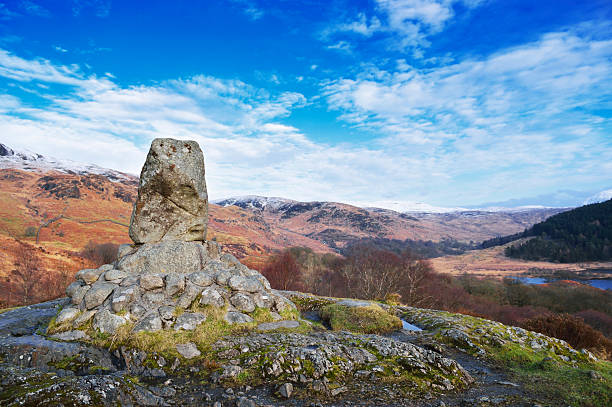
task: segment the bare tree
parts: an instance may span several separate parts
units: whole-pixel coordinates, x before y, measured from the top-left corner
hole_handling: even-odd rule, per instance
[[[303,290],[302,271],[295,258],[289,251],[284,251],[278,255],[274,256],[270,263],[265,267],[262,273],[269,281],[273,288],[283,290]]]
[[[10,272],[10,282],[14,295],[19,298],[22,304],[30,304],[35,298],[35,290],[41,282],[40,278],[41,274],[40,270],[41,264],[34,248],[28,244],[18,241],[18,246],[15,253],[15,260],[14,264],[15,268]]]

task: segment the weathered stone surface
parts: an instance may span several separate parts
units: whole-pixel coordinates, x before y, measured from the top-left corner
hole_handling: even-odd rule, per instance
[[[151,332],[158,331],[162,329],[162,320],[157,312],[152,312],[143,318],[135,325],[133,330],[134,332],[147,331]]]
[[[135,285],[139,285],[140,280],[140,276],[135,274],[133,275],[129,275],[121,281],[120,286],[125,287]]]
[[[216,283],[221,286],[227,285],[228,281],[236,274],[231,271],[227,270],[220,270],[216,275]]]
[[[202,291],[202,295],[200,300],[200,304],[205,305],[209,305],[221,308],[225,305],[225,300],[216,288],[212,287],[208,287]]]
[[[235,275],[229,279],[228,284],[233,290],[238,291],[244,291],[253,293],[259,291],[263,290],[263,287],[259,281],[255,279],[250,277],[246,277],[238,275]]]
[[[56,324],[60,324],[74,320],[79,314],[80,312],[78,309],[74,308],[64,308],[58,315],[56,319]]]
[[[111,307],[112,311],[116,313],[122,311],[126,308],[129,303],[133,302],[137,294],[138,288],[137,286],[131,286],[129,287],[118,287],[114,289],[113,296],[111,302]]]
[[[206,315],[199,313],[193,313],[185,312],[176,318],[176,321],[174,325],[174,329],[177,330],[183,329],[184,330],[194,330],[199,324],[203,323],[206,319]]]
[[[210,285],[214,282],[215,278],[214,274],[206,271],[197,271],[199,272],[192,273],[187,276],[188,280],[194,284],[204,287]]]
[[[96,312],[96,310],[86,310],[76,318],[73,322],[73,328],[77,328],[88,322],[93,317]]]
[[[121,280],[127,276],[127,274],[125,271],[113,269],[108,271],[104,274],[105,280],[110,281],[112,281]]]
[[[78,330],[74,330],[70,331],[67,331],[51,335],[51,338],[64,341],[74,341],[83,339],[84,340],[90,339],[90,338],[84,331]]]
[[[147,309],[142,306],[142,305],[138,303],[135,303],[130,306],[130,313],[134,318],[139,319],[143,317],[147,312]]]
[[[93,328],[98,330],[103,333],[108,333],[113,334],[122,325],[126,323],[126,321],[123,317],[116,315],[105,309],[100,311],[95,314],[93,322]]]
[[[200,356],[202,354],[201,353],[197,348],[195,344],[191,342],[184,344],[178,344],[177,343],[176,348],[179,354],[180,354],[187,359],[189,359]]]
[[[142,299],[147,303],[152,304],[160,304],[164,303],[165,299],[165,296],[163,292],[147,292],[142,295]]]
[[[263,323],[259,324],[257,328],[260,331],[270,331],[278,329],[294,329],[299,327],[299,322],[294,320],[284,320],[282,321]]]
[[[155,274],[161,274],[176,273],[187,274],[202,270],[206,264],[208,259],[206,249],[200,242],[165,241],[160,243],[144,244],[139,247],[137,251],[122,258],[118,263],[117,268],[133,274],[142,274],[146,273]]]
[[[80,280],[78,280],[73,282],[66,288],[66,292],[67,296],[72,298],[77,291],[78,290],[82,287],[83,287],[83,282]]]
[[[175,318],[175,314],[176,308],[172,306],[160,306],[158,310],[160,315],[163,320],[172,320]]]
[[[85,295],[84,299],[85,307],[89,310],[102,304],[106,299],[113,291],[116,286],[113,284],[105,282],[94,284]]]
[[[123,258],[125,256],[132,253],[136,250],[136,246],[129,244],[123,244],[118,247],[117,255],[117,259],[119,260]]]
[[[218,243],[214,241],[206,241],[202,243],[205,246],[208,257],[215,260],[220,258],[221,254],[221,249]]]
[[[282,312],[286,310],[296,309],[296,308],[295,304],[282,295],[276,294],[272,296],[274,301],[274,306],[278,312]]]
[[[245,323],[249,323],[255,321],[251,317],[245,314],[239,312],[229,311],[229,313],[228,311],[224,317],[224,318],[228,323],[232,324]]]
[[[161,276],[154,274],[144,274],[140,276],[140,287],[145,290],[152,290],[164,287],[164,280]]]
[[[171,273],[171,274],[166,275],[165,280],[165,292],[168,297],[170,297],[183,291],[185,287],[185,276],[180,274]]]
[[[293,392],[293,385],[290,383],[285,383],[281,385],[278,390],[281,396],[285,398],[290,398]]]
[[[200,293],[202,289],[202,287],[194,285],[193,283],[188,282],[183,293],[176,302],[176,306],[183,308],[188,308]]]
[[[198,144],[194,141],[183,141],[171,139],[154,139],[141,173],[137,200],[134,206],[129,231],[130,236],[135,243],[143,243],[158,242],[164,240],[203,241],[206,235],[208,208],[208,199],[205,178],[204,157]]]
[[[98,269],[83,269],[76,273],[75,277],[78,281],[79,279],[83,281],[87,284],[92,284],[97,281],[102,272],[105,271],[100,268]]]
[[[85,295],[89,290],[92,287],[88,285],[84,285],[79,287],[74,290],[72,297],[72,304],[77,305],[81,304],[83,300]]]
[[[245,312],[251,312],[255,310],[255,303],[251,297],[244,293],[239,292],[235,294],[230,298],[230,303],[239,310]]]
[[[252,298],[255,303],[256,307],[269,309],[270,308],[274,305],[274,301],[272,297],[267,293],[263,292],[259,292],[252,294]]]

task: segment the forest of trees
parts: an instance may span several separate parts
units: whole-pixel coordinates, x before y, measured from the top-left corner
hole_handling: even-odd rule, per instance
[[[433,258],[448,255],[455,255],[462,254],[466,251],[481,248],[478,244],[473,242],[467,243],[461,242],[451,238],[441,239],[439,242],[408,239],[404,240],[381,238],[362,238],[348,243],[340,252],[343,255],[349,255],[351,251],[364,245],[399,254],[407,250],[424,258]]]
[[[533,237],[525,242],[507,247],[505,251],[506,256],[528,260],[546,260],[567,263],[586,261],[603,261],[612,260],[612,199],[602,203],[588,205],[555,215],[525,231],[520,237]]]

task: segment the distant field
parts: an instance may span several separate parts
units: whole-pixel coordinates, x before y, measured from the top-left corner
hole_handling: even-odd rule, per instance
[[[466,273],[477,276],[500,277],[522,275],[535,275],[544,272],[564,271],[577,272],[582,272],[589,269],[608,269],[612,268],[612,262],[589,262],[565,264],[540,261],[527,261],[519,259],[515,259],[504,256],[504,250],[507,245],[503,245],[486,249],[470,251],[460,255],[447,256],[431,259],[431,261],[436,271],[443,273],[458,275]]]

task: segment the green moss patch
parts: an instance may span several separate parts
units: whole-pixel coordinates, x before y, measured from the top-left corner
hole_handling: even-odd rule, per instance
[[[331,304],[323,307],[320,312],[321,317],[334,331],[348,331],[358,333],[377,334],[386,333],[401,329],[402,325],[401,320],[396,316],[389,313],[377,305],[373,304],[369,306],[359,307],[352,307],[335,304]]]

